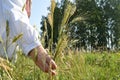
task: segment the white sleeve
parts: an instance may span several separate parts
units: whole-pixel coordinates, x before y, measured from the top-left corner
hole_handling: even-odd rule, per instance
[[[18,35],[22,33],[23,35],[21,39],[17,41],[17,44],[21,47],[25,54],[26,55],[28,55],[29,51],[30,51],[34,48],[40,45],[41,45],[41,44],[38,37],[39,35],[39,34],[33,27],[29,22],[29,20],[27,14],[25,10],[23,12],[22,10],[22,6],[21,8],[17,7],[17,5],[13,3],[10,5],[13,5],[13,7],[9,9],[5,3],[4,7],[3,5],[4,9],[3,13],[6,20],[8,20],[10,29],[10,37],[13,38]]]

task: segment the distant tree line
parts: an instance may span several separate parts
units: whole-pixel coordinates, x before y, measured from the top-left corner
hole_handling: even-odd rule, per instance
[[[75,48],[87,50],[118,50],[120,47],[120,0],[76,0],[73,2],[68,1],[70,0],[61,0],[61,2],[57,2],[54,13],[54,24],[52,25],[56,26],[53,28],[53,34],[54,32],[53,39],[53,46],[55,47],[58,41],[59,33],[59,28],[61,23],[61,19],[63,18],[64,11],[66,7],[65,6],[69,3],[76,6],[76,10],[72,12],[74,12],[74,13],[67,22],[69,27],[68,35],[70,41],[73,41],[73,43],[70,43],[69,46],[73,48]],[[45,47],[48,47],[49,40],[51,37],[51,31],[50,24],[49,24],[47,16],[43,16],[41,24],[42,25],[41,28],[44,34],[45,30],[45,26],[44,22],[46,19],[47,29],[47,34],[43,36],[45,36]],[[49,11],[49,8],[48,9]]]

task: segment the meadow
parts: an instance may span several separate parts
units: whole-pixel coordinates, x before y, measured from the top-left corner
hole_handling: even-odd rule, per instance
[[[21,50],[17,52],[18,56],[18,58],[16,62],[10,62],[7,60],[0,58],[0,80],[120,80],[120,52],[109,52],[105,51],[99,52],[85,52],[76,50],[72,50],[70,49],[66,50],[66,49],[70,44],[69,40],[68,39],[67,31],[69,30],[68,27],[70,25],[68,22],[68,21],[73,14],[76,9],[77,8],[73,5],[69,4],[68,3],[64,11],[63,19],[61,21],[59,34],[58,38],[58,42],[54,51],[52,49],[54,42],[53,44],[54,35],[53,31],[55,26],[54,25],[54,20],[53,20],[55,5],[56,4],[54,0],[52,0],[50,11],[51,12],[48,16],[48,21],[50,25],[51,31],[51,38],[49,42],[48,48],[49,52],[48,52],[55,60],[58,66],[57,70],[57,74],[56,76],[52,76],[49,74],[43,73],[34,63],[31,59],[23,55]],[[45,35],[47,34],[47,28],[46,19],[44,23],[45,27],[45,31],[43,34],[41,42],[43,42],[42,44],[44,44]],[[17,36],[16,35],[12,42],[14,43],[22,37],[22,33]],[[7,26],[6,25],[7,38],[9,35],[9,25],[8,21],[6,22]],[[77,20],[76,19],[71,22],[72,23]],[[0,41],[2,42],[2,40],[0,37]],[[80,19],[82,18],[80,17],[79,17]],[[54,52],[54,56],[53,54]],[[78,21],[78,18],[77,19]]]
[[[5,60],[4,62],[4,66],[1,66],[0,64],[0,80],[120,80],[120,53],[109,53],[105,52],[101,53],[85,53],[77,51],[69,51],[69,54],[60,56],[56,59],[56,62],[58,66],[57,71],[57,75],[52,77],[51,75],[44,73],[34,64],[32,60],[27,57],[24,56],[20,53],[22,52],[18,52],[19,57],[18,58],[16,62],[17,63],[11,63],[5,64]],[[2,60],[0,63],[1,64],[2,64]]]

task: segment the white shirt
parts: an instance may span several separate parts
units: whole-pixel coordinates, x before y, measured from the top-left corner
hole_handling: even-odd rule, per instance
[[[38,35],[39,35],[37,31],[33,28],[29,22],[29,20],[25,9],[24,8],[24,7],[26,0],[0,0],[0,38],[1,36],[4,42],[2,44],[0,41],[0,56],[4,57],[6,56],[5,54],[4,47],[7,53],[8,58],[10,58],[11,59],[14,55],[15,48],[17,44],[21,47],[25,55],[28,55],[29,51],[30,51],[34,48],[40,45],[41,45],[40,40],[39,42]],[[17,42],[13,43],[12,42],[12,41],[14,37],[20,35],[18,34],[23,34],[22,38],[20,38]],[[9,29],[10,33],[9,32],[9,37],[6,36],[6,21],[8,21],[9,25]]]

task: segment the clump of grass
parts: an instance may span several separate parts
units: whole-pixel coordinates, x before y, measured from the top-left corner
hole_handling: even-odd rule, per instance
[[[69,23],[68,22],[70,18],[74,13],[76,9],[76,6],[72,4],[68,1],[65,8],[62,20],[59,22],[61,22],[59,26],[59,32],[58,41],[55,45],[56,45],[55,49],[53,51],[53,46],[54,42],[53,44],[53,39],[54,33],[53,28],[57,26],[54,26],[54,12],[56,5],[56,4],[55,0],[51,0],[50,14],[49,12],[48,17],[48,21],[50,25],[51,31],[51,37],[49,41],[48,47],[49,53],[53,56],[54,60],[59,56],[64,54],[61,52],[64,51],[65,48],[67,47],[69,39],[68,37],[69,27],[68,29]],[[45,35],[47,35],[47,26],[46,21],[45,19],[44,24],[45,30],[43,34],[44,35],[43,37],[44,39]]]
[[[9,61],[0,57],[0,74],[4,76],[5,75],[7,79],[8,78],[8,79],[12,79],[11,73],[13,71],[11,63],[8,62]],[[4,71],[5,73],[3,73]],[[3,74],[1,74],[2,72]],[[3,75],[3,74],[5,74]]]

